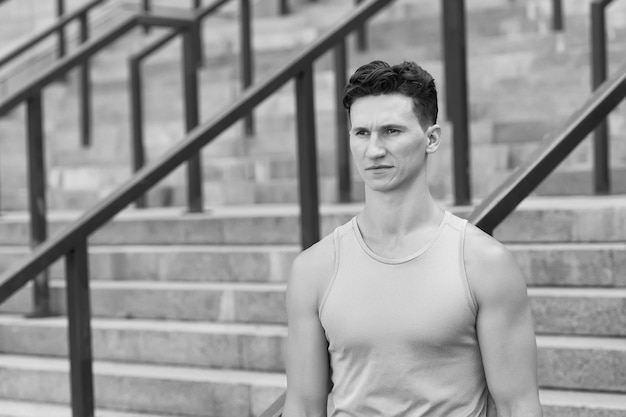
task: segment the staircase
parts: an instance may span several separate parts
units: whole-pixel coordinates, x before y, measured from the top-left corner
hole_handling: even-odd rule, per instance
[[[285,284],[291,262],[299,251],[294,155],[293,92],[288,88],[257,108],[257,136],[245,139],[236,128],[203,151],[207,213],[186,215],[178,206],[184,201],[183,173],[172,176],[148,196],[154,208],[143,211],[128,209],[91,239],[90,257],[95,385],[98,416],[257,416],[284,390]],[[537,333],[541,395],[546,417],[626,416],[626,198],[618,195],[606,197],[536,197],[526,201],[494,234],[512,250],[527,279]],[[536,146],[541,136],[554,128],[589,94],[586,30],[555,35],[545,30],[545,2],[484,1],[471,4],[468,16],[473,179],[475,196],[483,196],[502,180]],[[77,216],[77,209],[88,207],[129,176],[127,114],[123,57],[145,41],[138,33],[134,41],[117,45],[93,63],[96,119],[94,147],[80,150],[75,117],[64,110],[76,106],[73,81],[54,87],[46,97],[50,203],[57,210],[51,214],[51,235]],[[31,301],[28,287],[0,306],[0,417],[70,416],[63,267],[60,263],[51,269],[53,308],[57,318],[27,319]],[[373,59],[415,59],[441,81],[438,10],[431,1],[399,1],[370,25],[371,51],[351,54],[350,66]],[[297,6],[295,15],[281,19],[260,12],[255,22],[257,75],[262,78],[318,33],[335,18],[352,5],[344,0]],[[0,121],[0,208],[18,210],[0,214],[0,271],[27,254],[28,228],[18,185],[24,182],[21,116]],[[175,60],[180,51],[175,44],[148,63],[148,126],[149,156],[158,155],[182,137],[179,71]],[[209,66],[201,71],[203,120],[207,120],[240,93],[233,65],[236,58],[236,32],[228,11],[205,30]],[[359,203],[337,206],[334,188],[333,87],[328,58],[317,64],[316,95],[322,189],[324,235],[359,211]],[[589,194],[591,154],[588,146],[576,151],[536,194]],[[626,161],[625,135],[626,119],[623,109],[614,112],[611,123],[615,191],[626,185],[620,176]],[[433,158],[431,185],[444,206],[450,197],[450,144]],[[608,19],[614,33],[609,56],[624,56],[626,24],[618,19],[624,10],[617,1]],[[571,8],[565,27],[585,27],[585,10]],[[443,101],[440,106],[444,133],[448,132]],[[467,215],[469,207],[449,207],[459,215]],[[362,199],[361,185],[355,180],[355,199]]]
[[[147,214],[130,209],[94,236],[90,253],[96,405],[116,417],[142,413],[161,416],[258,416],[285,388],[283,353],[286,334],[284,299],[285,282],[291,262],[298,252],[298,216],[293,206],[249,206],[217,209],[205,214],[183,215],[177,209],[150,210]],[[623,416],[626,412],[626,326],[624,308],[626,301],[626,249],[623,232],[626,221],[626,199],[617,196],[604,198],[572,197],[528,199],[495,233],[513,252],[528,281],[537,334],[541,396],[547,416]],[[69,409],[58,406],[68,401],[68,371],[62,266],[51,269],[53,306],[58,318],[28,319],[21,314],[29,312],[30,292],[26,288],[0,308],[0,416],[69,416]],[[0,222],[0,268],[27,254],[24,219],[17,215],[4,217]],[[331,206],[324,209],[323,230],[325,234],[357,213],[358,205]],[[73,218],[70,214],[53,219],[56,229]],[[467,208],[451,208],[459,215],[467,214]]]
[[[543,136],[558,127],[589,94],[588,9],[566,7],[566,28],[577,28],[557,35],[546,29],[548,13],[529,6],[538,2],[512,2],[505,0],[482,0],[468,6],[468,57],[473,196],[484,197],[510,174],[520,162],[533,151]],[[66,84],[54,85],[44,94],[47,136],[49,207],[53,209],[89,208],[125,180],[130,174],[130,136],[126,57],[161,32],[153,30],[147,39],[141,30],[115,44],[92,61],[94,125],[93,147],[81,149],[77,117],[71,109],[78,109],[76,82],[71,75]],[[236,205],[262,203],[293,203],[297,201],[293,88],[286,87],[257,108],[257,131],[254,138],[245,138],[239,125],[203,151],[204,183],[207,205]],[[441,59],[438,9],[428,0],[399,0],[369,25],[371,49],[363,54],[352,50],[349,61],[351,68],[375,58],[393,62],[414,58],[439,80],[440,97],[445,89]],[[303,4],[295,1],[294,14],[280,18],[261,8],[253,24],[256,80],[262,80],[352,8],[352,0],[337,0]],[[148,162],[178,142],[183,134],[179,41],[145,61],[146,150]],[[231,10],[205,20],[204,35],[207,66],[200,70],[201,120],[207,121],[240,95],[237,27]],[[319,61],[316,68],[316,99],[321,201],[329,203],[337,202],[335,176],[334,85],[330,55]],[[0,120],[0,210],[23,210],[26,206],[24,141],[12,139],[24,137],[23,115],[18,111],[12,118]],[[541,195],[591,193],[591,145],[586,143],[536,192]],[[437,162],[431,166],[431,188],[437,197],[446,200],[451,196],[451,129],[445,118],[445,102],[440,105],[444,139]],[[626,113],[617,110],[611,117],[611,153],[615,192],[626,192]],[[618,0],[608,10],[610,68],[615,68],[626,53],[626,7]],[[150,206],[180,206],[185,202],[184,170],[177,171],[147,195]],[[354,199],[362,200],[361,184],[355,172]],[[267,7],[275,2],[264,0],[255,4]]]

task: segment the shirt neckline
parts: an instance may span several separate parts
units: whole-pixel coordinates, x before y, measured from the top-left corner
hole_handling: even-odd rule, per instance
[[[381,256],[374,252],[365,242],[359,227],[357,220],[357,216],[354,216],[351,221],[354,233],[359,244],[365,253],[374,260],[387,264],[399,264],[408,262],[420,256],[430,249],[434,243],[439,237],[443,229],[443,226],[446,224],[451,213],[445,209],[440,223],[437,228],[437,229],[428,242],[417,251],[402,258],[389,258]]]

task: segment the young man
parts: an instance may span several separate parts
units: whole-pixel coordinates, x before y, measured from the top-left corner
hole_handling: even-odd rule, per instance
[[[362,417],[485,417],[492,396],[499,417],[536,417],[542,414],[538,396],[535,338],[524,279],[509,252],[489,235],[439,207],[429,192],[427,181],[427,161],[440,145],[441,133],[437,119],[437,97],[433,77],[414,63],[408,62],[393,66],[377,60],[358,69],[346,85],[343,102],[350,120],[350,144],[354,162],[366,185],[365,207],[355,218],[298,256],[293,265],[287,292],[289,332],[287,348],[287,394],[283,417]]]

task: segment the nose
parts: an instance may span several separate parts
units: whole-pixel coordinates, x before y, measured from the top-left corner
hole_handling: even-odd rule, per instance
[[[378,133],[372,133],[368,142],[368,146],[367,147],[365,156],[370,159],[378,159],[382,157],[386,154],[386,151],[380,140]]]

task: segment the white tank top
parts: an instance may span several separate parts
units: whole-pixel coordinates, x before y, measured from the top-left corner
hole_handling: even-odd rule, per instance
[[[333,276],[320,305],[319,314],[329,345],[333,387],[329,402],[329,417],[485,417],[487,408],[488,392],[475,329],[477,306],[469,287],[464,268],[463,249],[466,221],[446,212],[432,240],[416,253],[401,259],[386,259],[372,252],[362,238],[355,218],[334,231],[335,267]]]

